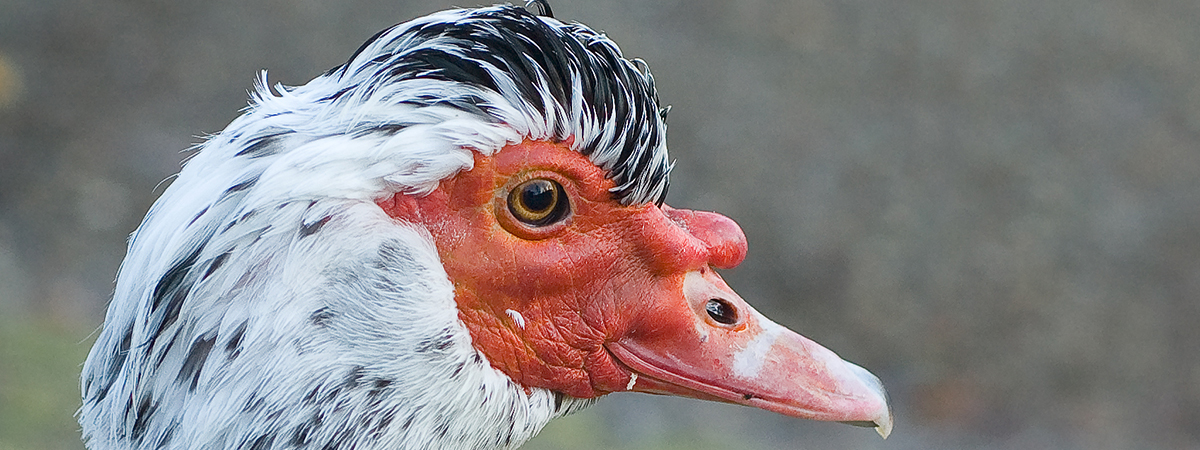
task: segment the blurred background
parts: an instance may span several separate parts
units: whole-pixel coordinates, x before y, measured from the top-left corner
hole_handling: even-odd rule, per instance
[[[553,423],[526,448],[667,449],[1198,449],[1200,443],[1200,3],[1193,0],[616,0],[552,0],[556,16],[604,30],[630,55],[648,60],[665,103],[673,104],[668,145],[677,161],[669,202],[676,206],[720,211],[739,221],[751,241],[747,262],[723,275],[759,310],[882,376],[894,402],[897,428],[886,442],[867,429],[797,420],[742,407],[632,394],[613,395],[583,413]],[[365,39],[388,25],[455,5],[444,1],[341,1],[0,0],[0,449],[78,449],[78,369],[102,320],[128,235],[179,165],[183,151],[237,116],[257,71],[268,68],[271,81],[297,85],[344,61]]]

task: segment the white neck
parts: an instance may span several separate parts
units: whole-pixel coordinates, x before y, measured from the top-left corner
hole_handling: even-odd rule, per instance
[[[470,335],[458,318],[451,285],[427,233],[387,217],[374,204],[298,202],[257,211],[214,234],[195,254],[179,284],[191,287],[174,320],[159,332],[164,315],[142,303],[138,309],[118,295],[105,329],[85,367],[85,402],[80,418],[90,448],[257,449],[309,448],[412,449],[448,448],[465,449],[515,448],[533,436],[550,420],[588,403],[538,388],[527,391],[496,370],[472,347]],[[129,335],[127,355],[119,357],[126,331]],[[141,229],[159,229],[152,215]],[[139,249],[136,234],[130,255]],[[217,258],[223,260],[204,277]],[[136,276],[124,272],[121,282]]]

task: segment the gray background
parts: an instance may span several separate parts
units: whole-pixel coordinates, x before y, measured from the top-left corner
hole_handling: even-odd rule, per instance
[[[791,419],[741,407],[631,394],[614,395],[588,411],[550,425],[530,448],[766,448],[1037,449],[1200,448],[1200,47],[1200,2],[1189,0],[872,0],[612,1],[554,0],[557,17],[605,30],[627,53],[650,62],[664,103],[673,104],[668,145],[677,161],[669,202],[676,206],[720,211],[740,222],[750,240],[750,256],[740,268],[723,272],[731,285],[767,315],[876,372],[890,388],[897,421],[894,437],[883,442],[869,430]],[[238,114],[257,70],[267,68],[273,81],[296,85],[345,60],[363,40],[390,24],[452,6],[444,1],[298,1],[0,0],[0,317],[0,448],[77,448],[72,413],[78,402],[75,374],[103,313],[125,240],[199,134],[218,132]],[[38,407],[44,419],[26,419]]]

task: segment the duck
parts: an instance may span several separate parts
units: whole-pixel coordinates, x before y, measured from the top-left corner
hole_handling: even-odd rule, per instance
[[[879,378],[754,310],[716,272],[738,266],[747,253],[747,239],[735,221],[717,213],[673,208],[665,203],[672,164],[666,146],[667,107],[661,106],[647,63],[625,57],[612,39],[584,25],[558,21],[543,1],[535,8],[503,5],[438,12],[387,28],[366,41],[346,62],[299,86],[269,85],[265,71],[257,78],[249,106],[223,130],[199,143],[131,236],[104,323],[82,369],[80,422],[84,443],[91,450],[158,449],[510,449],[519,447],[555,418],[581,410],[607,394],[630,391],[740,404],[796,417],[873,427],[886,439],[893,417]]]

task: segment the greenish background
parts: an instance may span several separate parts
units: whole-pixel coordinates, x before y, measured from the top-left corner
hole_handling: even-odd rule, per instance
[[[743,266],[722,272],[731,286],[767,315],[881,375],[893,398],[897,423],[893,437],[883,442],[869,430],[791,419],[747,408],[633,394],[614,395],[581,414],[552,423],[528,448],[726,448],[1051,449],[1200,448],[1200,26],[1200,3],[1193,0],[637,0],[552,2],[557,16],[607,31],[631,55],[650,62],[664,103],[673,104],[668,142],[677,164],[668,201],[675,206],[722,211],[742,224],[751,245]],[[345,60],[363,40],[388,25],[453,5],[446,1],[288,0],[186,2],[159,0],[0,0],[0,449],[76,449],[77,371],[105,309],[126,238],[198,136],[220,130],[235,117],[258,70],[269,69],[271,80],[296,85]]]

